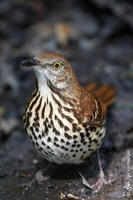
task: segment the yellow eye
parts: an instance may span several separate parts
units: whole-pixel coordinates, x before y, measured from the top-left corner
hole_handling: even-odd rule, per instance
[[[53,69],[59,69],[61,67],[61,63],[60,62],[56,62],[53,67],[55,68]]]

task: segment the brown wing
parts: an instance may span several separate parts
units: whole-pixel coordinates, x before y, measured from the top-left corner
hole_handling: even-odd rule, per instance
[[[81,118],[82,122],[88,123],[92,125],[102,125],[104,122],[106,114],[106,105],[101,102],[99,98],[94,95],[96,94],[94,94],[90,92],[89,92],[83,88],[80,102],[81,104]]]
[[[91,92],[95,93],[95,94],[102,102],[108,106],[109,106],[113,103],[115,102],[116,98],[116,92],[115,88],[109,85],[102,85],[95,82],[91,83],[85,86],[85,90],[89,91],[87,92]]]

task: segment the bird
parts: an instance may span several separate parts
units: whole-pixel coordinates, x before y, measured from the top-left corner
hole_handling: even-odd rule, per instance
[[[44,158],[51,162],[59,164],[79,164],[84,162],[91,154],[99,149],[102,143],[106,130],[106,125],[107,107],[115,101],[115,90],[112,86],[106,85],[100,85],[94,82],[85,86],[81,86],[69,61],[63,56],[57,53],[51,52],[43,52],[33,58],[22,61],[21,65],[27,67],[31,67],[34,71],[36,82],[36,88],[29,99],[23,116],[24,126],[33,144],[37,150],[43,154]],[[99,163],[100,169],[99,178],[95,186],[99,190],[104,183],[106,183],[101,165],[101,162],[98,154]]]

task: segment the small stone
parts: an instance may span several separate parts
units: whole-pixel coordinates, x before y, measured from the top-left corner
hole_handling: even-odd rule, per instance
[[[33,164],[38,164],[38,160],[37,159],[33,159],[32,163],[33,161]]]
[[[13,129],[17,126],[18,122],[18,120],[14,118],[9,118],[11,119],[1,119],[0,124],[0,130],[4,132],[4,133],[8,135],[9,134],[10,134]]]

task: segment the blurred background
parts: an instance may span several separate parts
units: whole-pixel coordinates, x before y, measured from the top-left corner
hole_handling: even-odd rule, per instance
[[[115,185],[111,187],[109,191],[105,188],[101,194],[94,197],[95,200],[104,198],[111,199],[127,199],[126,194],[127,191],[124,186],[127,176],[126,172],[127,166],[126,164],[128,157],[130,161],[130,169],[131,177],[133,174],[133,92],[133,2],[130,0],[114,0],[110,1],[106,0],[73,0],[69,1],[65,0],[60,1],[58,0],[1,0],[0,3],[0,200],[5,200],[10,199],[14,200],[29,199],[48,200],[59,199],[60,192],[68,193],[70,192],[82,198],[88,199],[92,196],[87,189],[82,185],[82,181],[78,174],[79,171],[93,183],[96,178],[98,168],[95,155],[92,155],[86,163],[82,166],[66,168],[53,165],[44,171],[44,183],[40,186],[37,174],[49,164],[36,151],[31,144],[23,127],[22,117],[28,97],[30,96],[35,87],[35,81],[31,70],[20,67],[20,62],[25,59],[32,57],[43,51],[50,51],[57,52],[65,56],[70,61],[81,84],[85,84],[94,81],[115,86],[117,93],[117,101],[110,109],[108,113],[108,119],[107,134],[101,149],[102,164],[107,175],[110,174],[117,178]],[[30,187],[24,184],[36,179]],[[133,197],[131,191],[129,199]],[[127,148],[130,153],[127,156]]]

